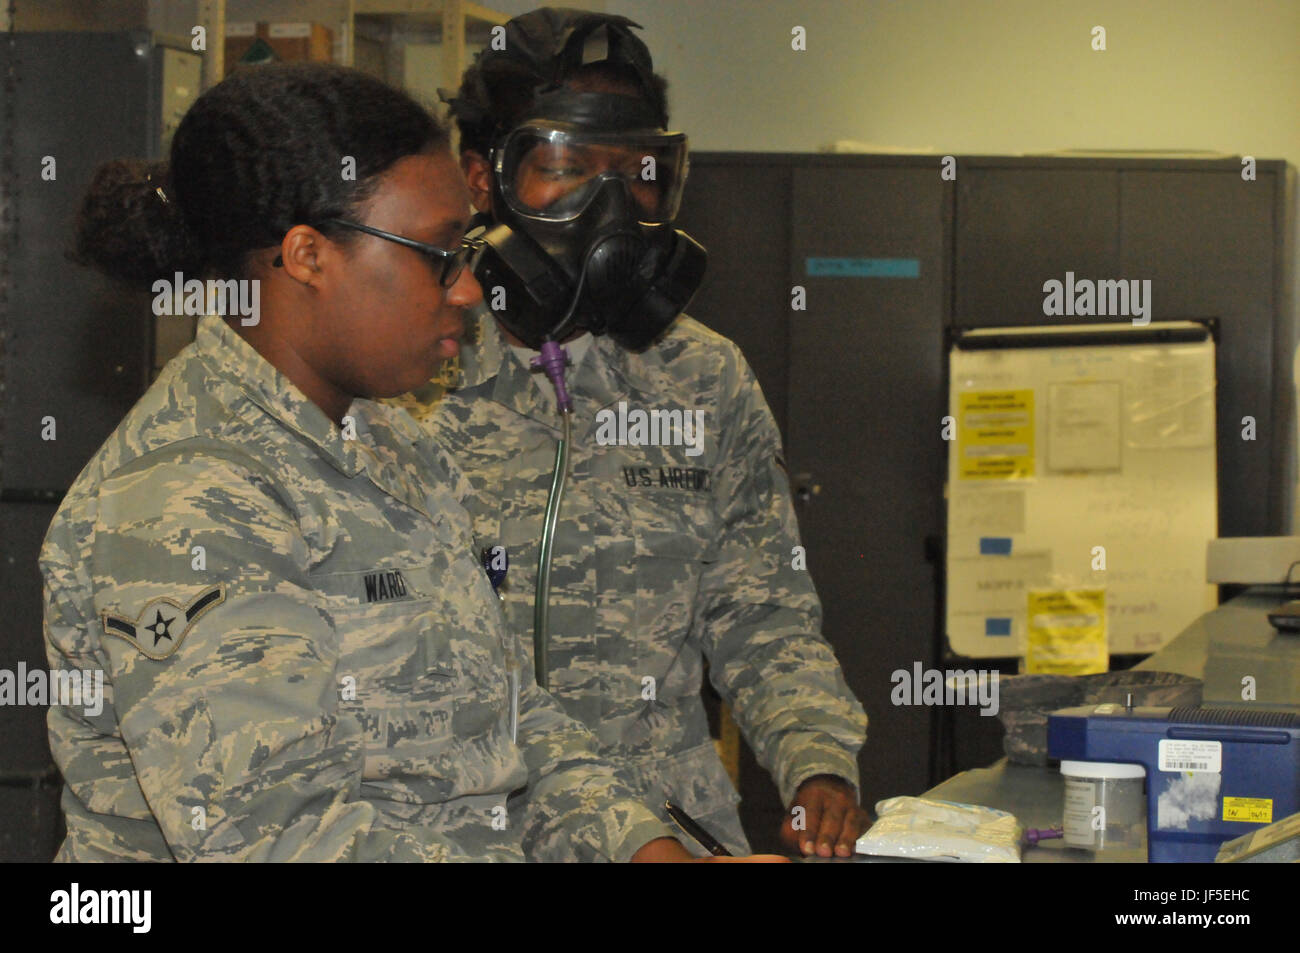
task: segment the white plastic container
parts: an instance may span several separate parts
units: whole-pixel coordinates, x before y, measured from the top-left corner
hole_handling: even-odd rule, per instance
[[[1135,764],[1074,761],[1062,761],[1060,767],[1065,782],[1063,814],[1063,840],[1067,845],[1093,850],[1139,847],[1146,813],[1144,795],[1145,768]]]

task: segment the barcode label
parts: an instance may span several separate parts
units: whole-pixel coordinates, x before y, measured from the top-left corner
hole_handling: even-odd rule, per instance
[[[1198,771],[1220,773],[1222,765],[1222,744],[1217,741],[1197,741],[1164,739],[1159,741],[1158,750],[1158,766],[1160,771],[1174,772],[1187,771]]]

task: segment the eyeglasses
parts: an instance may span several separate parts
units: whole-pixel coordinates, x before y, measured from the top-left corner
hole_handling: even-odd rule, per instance
[[[403,236],[366,225],[341,219],[329,219],[323,224],[331,224],[352,229],[409,247],[419,252],[427,258],[438,273],[440,286],[450,288],[456,283],[477,246],[475,242],[462,242],[453,252]],[[283,264],[281,256],[277,256],[272,266],[279,267]]]
[[[329,219],[326,223],[352,229],[414,249],[426,257],[438,272],[440,285],[445,288],[450,288],[456,283],[477,246],[472,242],[462,242],[453,252],[403,236],[366,225],[342,219]]]

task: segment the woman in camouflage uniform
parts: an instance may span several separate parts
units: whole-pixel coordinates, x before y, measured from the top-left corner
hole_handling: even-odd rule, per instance
[[[114,162],[99,171],[79,220],[78,256],[112,275],[150,285],[160,300],[193,279],[221,281],[222,301],[254,302],[252,312],[203,316],[195,342],[174,360],[84,469],[52,522],[42,552],[47,650],[52,670],[102,671],[106,690],[102,712],[57,705],[48,713],[51,748],[66,782],[63,799],[68,831],[59,859],[426,860],[569,856],[614,858],[684,855],[667,828],[635,801],[594,753],[591,736],[537,688],[503,626],[497,601],[471,550],[463,479],[404,413],[371,401],[415,387],[458,350],[462,310],[482,299],[460,249],[469,199],[441,126],[408,97],[358,72],[316,64],[243,69],[202,96],[176,130],[168,163]],[[527,797],[506,803],[508,794],[527,785]]]

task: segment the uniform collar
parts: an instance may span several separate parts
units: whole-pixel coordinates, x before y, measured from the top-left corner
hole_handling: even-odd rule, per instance
[[[351,478],[365,469],[366,458],[374,455],[363,445],[370,442],[370,419],[373,415],[369,401],[354,400],[347,412],[355,420],[358,439],[344,439],[342,430],[286,377],[219,317],[210,314],[200,320],[195,339],[196,353],[216,374],[241,390],[255,404],[284,427],[295,433],[311,445],[338,470]]]
[[[595,426],[594,416],[597,411],[612,406],[636,393],[671,393],[671,382],[662,350],[662,341],[639,353],[629,352],[607,335],[600,335],[591,340],[590,353],[575,372],[570,368],[569,390],[579,413],[578,427],[583,436]],[[461,349],[460,389],[478,388],[492,399],[522,415],[558,430],[558,416],[542,398],[527,371],[509,350],[509,343],[489,310],[480,307],[467,316],[477,321],[476,342]]]

